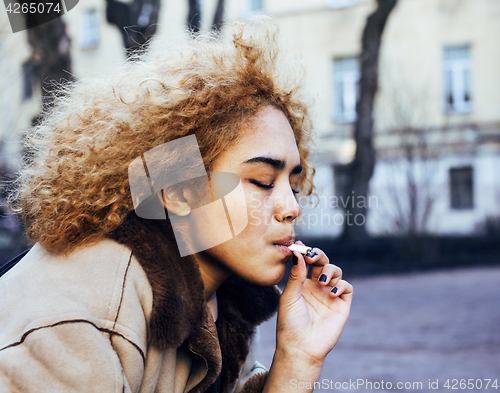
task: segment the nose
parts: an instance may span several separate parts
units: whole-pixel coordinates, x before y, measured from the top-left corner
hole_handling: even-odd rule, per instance
[[[274,218],[279,222],[292,222],[300,213],[301,209],[299,204],[296,199],[292,189],[288,186],[287,192],[276,196],[276,200],[274,206],[275,211]]]

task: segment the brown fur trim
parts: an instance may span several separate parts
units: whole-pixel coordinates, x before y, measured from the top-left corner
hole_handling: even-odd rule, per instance
[[[221,349],[220,348],[216,330],[211,318],[209,323],[207,314],[207,320],[204,326],[199,326],[188,340],[188,348],[197,354],[202,356],[206,360],[208,368],[206,376],[190,393],[199,392],[211,392],[209,388],[216,382],[217,378],[221,371],[222,363]]]
[[[240,370],[248,355],[250,338],[254,334],[256,326],[273,315],[277,308],[280,294],[276,287],[263,287],[251,284],[237,277],[233,276],[222,284],[217,292],[218,300],[219,318],[217,322],[223,362],[222,375],[222,386],[227,387],[227,391],[231,391],[239,375]]]
[[[178,347],[191,335],[193,326],[199,326],[202,322],[202,312],[204,300],[204,287],[198,267],[192,256],[181,258],[170,225],[165,225],[169,220],[146,220],[139,218],[133,211],[123,224],[112,233],[110,237],[120,243],[129,247],[143,268],[152,287],[153,295],[153,307],[149,329],[148,341],[159,348]]]
[[[224,304],[220,308],[225,309],[225,305],[238,314],[233,317],[242,318],[252,325],[257,326],[271,317],[276,311],[278,306],[280,295],[279,289],[275,286],[261,286],[250,283],[236,276],[232,276],[223,283],[217,292],[218,299]]]
[[[220,372],[223,392],[230,391],[238,378],[240,369],[249,352],[249,342],[256,326],[273,315],[277,309],[280,295],[277,287],[261,287],[247,282],[237,277],[232,277],[224,282],[217,291],[218,311],[217,331],[209,315],[204,296],[204,287],[199,268],[193,255],[180,257],[178,249],[169,220],[147,220],[140,218],[132,211],[121,226],[114,231],[109,237],[130,248],[144,270],[152,287],[153,293],[153,308],[148,333],[148,339],[151,344],[160,348],[179,347],[185,342],[192,351],[207,360],[208,370],[206,377],[192,392],[216,391],[214,385]]]

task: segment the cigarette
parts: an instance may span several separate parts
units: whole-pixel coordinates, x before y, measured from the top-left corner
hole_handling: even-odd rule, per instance
[[[316,251],[314,251],[312,247],[300,245],[298,244],[292,244],[292,245],[288,247],[292,252],[295,251],[299,252],[300,253],[309,257],[312,257],[318,254]]]

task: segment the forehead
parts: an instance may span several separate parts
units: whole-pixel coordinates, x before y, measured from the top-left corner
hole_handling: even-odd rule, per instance
[[[287,166],[294,167],[300,163],[300,158],[293,131],[285,115],[279,110],[271,106],[267,106],[259,111],[255,118],[248,122],[241,131],[239,136],[237,142],[220,155],[214,164],[214,171],[222,171],[222,169],[215,169],[222,165],[230,172],[229,166],[233,169],[248,160],[255,157],[269,157],[281,160],[285,162]]]

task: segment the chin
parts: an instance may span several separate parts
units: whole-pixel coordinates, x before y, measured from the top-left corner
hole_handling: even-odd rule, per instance
[[[285,273],[285,264],[283,264],[280,269],[276,269],[271,271],[268,271],[264,274],[259,276],[245,277],[241,277],[244,279],[256,285],[263,286],[268,286],[277,285],[282,279]]]

